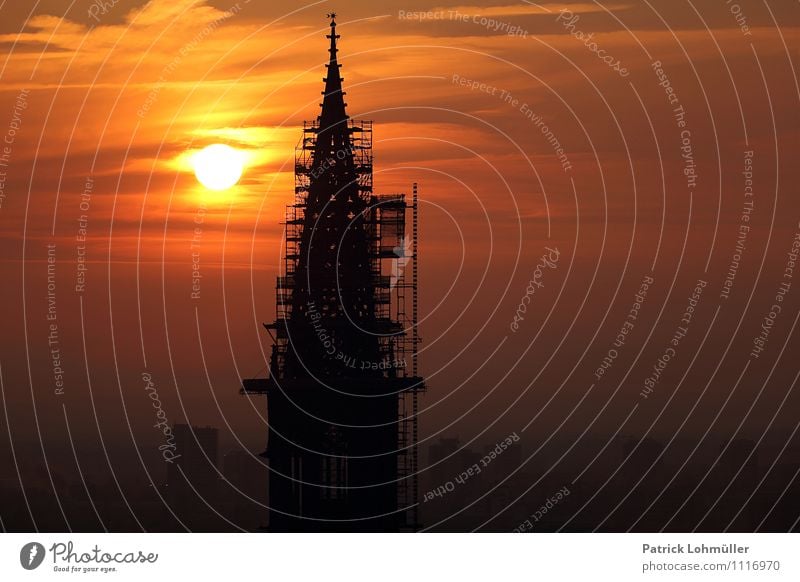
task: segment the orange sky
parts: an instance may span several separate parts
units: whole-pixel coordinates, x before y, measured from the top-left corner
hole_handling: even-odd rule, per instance
[[[283,207],[293,198],[293,153],[302,121],[316,117],[327,54],[325,12],[339,12],[340,56],[350,116],[375,120],[376,192],[410,191],[411,182],[420,182],[422,200],[422,275],[426,374],[431,386],[423,428],[472,437],[470,414],[518,427],[543,407],[572,408],[585,392],[644,274],[655,272],[658,283],[632,349],[614,381],[631,384],[605,425],[616,427],[629,411],[651,361],[661,353],[696,279],[705,277],[712,288],[690,340],[698,350],[705,324],[711,323],[736,239],[742,204],[744,152],[753,150],[756,199],[748,252],[731,298],[715,321],[710,361],[728,361],[746,348],[778,281],[800,214],[796,197],[799,91],[796,74],[800,11],[796,2],[739,1],[745,30],[725,2],[640,1],[441,4],[354,1],[310,4],[173,0],[119,1],[102,15],[94,3],[82,2],[0,3],[0,134],[16,124],[2,186],[2,301],[8,308],[2,344],[2,375],[23,415],[30,415],[31,393],[44,417],[61,419],[60,403],[82,410],[93,396],[111,432],[128,423],[147,436],[146,401],[140,397],[140,371],[151,370],[162,386],[171,419],[223,426],[220,411],[250,443],[261,439],[263,405],[237,396],[238,378],[258,373],[270,345],[259,323],[273,318]],[[193,150],[218,141],[246,149],[251,160],[240,184],[223,195],[208,196],[183,160]],[[64,395],[54,396],[47,343],[47,244],[56,244],[58,323],[67,381]],[[545,245],[563,253],[538,305],[518,334],[509,335],[509,323]],[[688,188],[680,130],[652,62],[659,60],[685,113],[698,185]],[[192,233],[200,225],[203,298],[191,301]],[[75,292],[80,216],[86,215],[86,290]],[[630,73],[623,77],[575,35],[585,33]],[[567,170],[535,119],[545,122],[570,163]],[[599,409],[617,386],[609,384],[591,395]],[[722,351],[741,318],[741,347]],[[795,297],[780,330],[784,341],[798,307]],[[724,374],[712,380],[721,395],[732,379]],[[694,369],[691,378],[705,383],[713,370]],[[89,207],[80,207],[90,177]],[[563,382],[566,387],[551,405],[548,399]]]

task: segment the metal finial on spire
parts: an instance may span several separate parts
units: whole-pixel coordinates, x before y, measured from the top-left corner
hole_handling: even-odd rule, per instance
[[[325,36],[332,40],[331,47],[333,49],[335,49],[335,40],[339,38],[339,35],[336,34],[336,24],[335,20],[336,16],[337,16],[335,12],[331,12],[327,14],[327,17],[331,19],[330,25],[331,29],[331,34]]]

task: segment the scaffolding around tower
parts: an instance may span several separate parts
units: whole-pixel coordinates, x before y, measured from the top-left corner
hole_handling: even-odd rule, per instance
[[[410,204],[403,193],[375,194],[373,188],[372,121],[351,119],[346,113],[336,48],[336,22],[331,18],[330,56],[321,113],[314,122],[304,122],[295,153],[295,193],[285,215],[285,252],[276,285],[276,319],[265,326],[274,340],[267,379],[243,379],[242,394],[267,396],[269,428],[267,451],[270,468],[270,529],[276,531],[412,531],[418,529],[418,394],[426,388],[418,372],[418,191],[415,183]],[[410,209],[411,233],[406,232]]]

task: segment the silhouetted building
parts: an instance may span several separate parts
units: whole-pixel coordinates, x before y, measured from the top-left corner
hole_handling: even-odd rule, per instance
[[[428,451],[428,463],[434,463],[443,460],[456,452],[460,445],[460,440],[456,437],[447,438],[445,437],[440,437],[437,441],[429,446]]]
[[[265,526],[267,522],[268,490],[264,485],[268,477],[268,473],[265,460],[248,451],[234,450],[225,454],[223,458],[223,466],[222,501],[226,516],[239,527],[250,530],[256,530]]]
[[[267,395],[269,427],[266,455],[270,462],[270,531],[392,531],[416,528],[416,420],[417,392],[424,387],[416,372],[417,187],[410,207],[403,194],[374,195],[372,179],[372,121],[353,121],[346,113],[338,60],[335,15],[331,15],[330,54],[321,113],[315,122],[306,122],[296,154],[294,203],[287,207],[283,274],[278,278],[276,321],[266,326],[274,341],[267,379],[243,380],[244,393]],[[412,236],[406,236],[406,209],[413,209]]]
[[[175,447],[175,454],[172,462],[168,464],[166,489],[168,502],[179,520],[194,530],[211,529],[220,527],[217,521],[208,515],[214,513],[219,491],[220,480],[217,466],[218,444],[218,429],[211,427],[197,427],[184,424],[175,424],[173,428]]]
[[[175,460],[168,465],[167,480],[169,486],[179,486],[188,480],[195,487],[207,488],[218,480],[218,474],[216,470],[218,449],[218,429],[211,427],[197,427],[184,424],[175,424],[173,428],[173,434],[175,438]]]

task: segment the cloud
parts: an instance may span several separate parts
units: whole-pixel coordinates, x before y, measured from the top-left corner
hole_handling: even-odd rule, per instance
[[[493,6],[467,5],[443,6],[432,9],[434,11],[483,16],[510,16],[533,15],[553,15],[562,10],[567,10],[576,14],[610,11],[618,11],[630,8],[631,4],[621,4],[602,6],[598,4],[588,3],[542,3],[528,2],[530,3]]]
[[[146,190],[153,217],[166,208],[163,200],[173,196],[173,211],[186,212],[196,201],[191,167],[184,162],[193,150],[218,141],[241,147],[250,155],[249,169],[236,192],[240,214],[253,213],[267,194],[276,224],[281,219],[281,206],[293,199],[292,161],[301,121],[317,117],[327,45],[325,19],[311,10],[273,22],[288,11],[273,4],[234,4],[157,0],[134,7],[120,5],[96,26],[61,16],[35,15],[20,34],[0,34],[0,43],[20,41],[9,54],[0,91],[0,112],[6,111],[21,86],[32,92],[14,155],[21,173],[8,181],[24,188],[35,157],[34,195],[48,197],[60,187],[66,190],[60,204],[72,205],[69,191],[59,182],[92,174],[108,178],[108,188],[97,196],[113,194],[118,180],[126,198],[125,211],[138,212],[137,200]],[[439,28],[398,21],[396,6],[354,1],[340,20],[340,53],[351,116],[374,118],[378,179],[401,188],[410,181],[392,169],[414,165],[465,177],[478,190],[497,186],[467,152],[445,141],[476,150],[507,177],[516,191],[531,191],[532,175],[525,154],[555,183],[564,176],[549,145],[521,111],[523,103],[545,119],[568,150],[588,198],[599,195],[593,151],[622,172],[619,158],[627,152],[613,116],[617,116],[637,163],[652,170],[655,153],[641,107],[630,88],[546,13],[566,7],[582,16],[581,25],[624,62],[655,123],[670,117],[649,67],[652,57],[663,60],[700,128],[696,142],[710,148],[707,106],[691,66],[715,82],[706,90],[714,111],[725,113],[717,121],[719,134],[735,146],[738,112],[726,70],[707,29],[667,30],[652,13],[646,20],[641,6],[621,3],[606,6],[620,22],[591,2],[481,5],[456,4],[440,8],[495,18],[519,18],[536,36],[515,39],[469,23],[449,22]],[[752,49],[726,10],[703,13],[733,74],[750,80],[737,86],[745,111],[763,111],[764,93],[751,83],[761,75],[752,65]],[[783,46],[773,29],[754,28],[758,51],[769,74],[780,78]],[[775,90],[773,97],[781,132],[792,132],[790,94]],[[453,73],[498,88],[518,102],[453,84]],[[457,201],[442,174],[429,174],[431,196]],[[664,3],[653,0],[652,7],[684,26],[690,21]],[[748,127],[753,139],[766,143],[771,125],[762,122]],[[46,232],[52,215],[43,206],[41,224],[31,220],[30,228]],[[764,22],[764,14],[743,3],[753,23]],[[392,17],[360,21],[377,13],[393,12]]]

